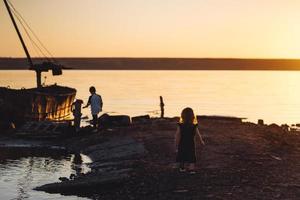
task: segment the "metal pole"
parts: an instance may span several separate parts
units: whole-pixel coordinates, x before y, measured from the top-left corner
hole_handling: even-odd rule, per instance
[[[21,42],[23,48],[27,57],[30,67],[33,68],[33,63],[31,57],[29,53],[22,37],[19,30],[14,18],[9,6],[7,2],[7,0],[3,0],[7,9],[11,19],[15,28],[19,38]]]
[[[27,48],[20,32],[14,18],[9,5],[8,6],[7,0],[3,0],[7,9],[11,19],[15,28],[22,45],[23,48],[27,57],[27,58],[30,68],[31,69],[35,70],[36,74],[37,87],[39,88],[42,87],[41,82],[41,71],[34,67],[34,65],[32,61],[31,57]]]

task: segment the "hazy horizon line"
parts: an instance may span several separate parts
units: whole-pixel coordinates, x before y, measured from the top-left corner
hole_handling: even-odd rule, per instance
[[[122,57],[113,57],[115,56],[108,57],[110,56],[102,57],[92,57],[94,56],[88,57],[80,56],[78,57],[67,56],[63,57],[51,57],[55,59],[66,58],[75,59],[73,58],[88,59],[98,58],[117,59],[207,59],[207,60],[211,59],[211,60],[215,59],[218,60],[216,59],[222,60],[220,59],[229,60],[300,60],[300,58],[279,58],[281,57],[275,58],[266,58],[256,57],[258,58],[250,57],[132,57],[126,56]],[[0,59],[27,59],[27,57],[21,57],[15,56],[17,57],[8,56],[10,57],[0,56]],[[49,57],[30,57],[33,59],[45,59],[49,58],[52,59]]]

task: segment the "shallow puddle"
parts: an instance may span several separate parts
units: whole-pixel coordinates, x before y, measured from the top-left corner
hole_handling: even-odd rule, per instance
[[[36,199],[42,200],[59,199],[69,200],[86,199],[74,196],[65,196],[58,194],[50,194],[43,192],[32,190],[36,187],[48,183],[59,182],[59,177],[68,177],[72,174],[81,173],[85,173],[90,170],[86,164],[90,161],[88,157],[83,155],[79,155],[69,154],[66,150],[57,148],[50,149],[36,148],[14,147],[8,147],[2,148],[1,146],[0,151],[0,199],[11,200]]]

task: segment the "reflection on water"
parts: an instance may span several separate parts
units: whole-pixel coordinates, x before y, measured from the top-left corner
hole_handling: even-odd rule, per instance
[[[104,112],[112,112],[132,115],[141,115],[150,113],[151,115],[158,116],[159,102],[159,96],[163,96],[165,103],[165,116],[178,116],[183,108],[187,106],[192,106],[197,114],[206,115],[225,115],[246,117],[251,121],[255,122],[259,119],[263,119],[268,123],[300,123],[300,95],[299,91],[300,83],[300,71],[119,71],[65,70],[63,76],[58,76],[54,77],[47,73],[47,84],[57,83],[73,87],[77,89],[77,98],[83,99],[86,104],[89,94],[88,87],[94,85],[102,96],[104,101]],[[25,87],[35,87],[35,75],[32,71],[0,71],[0,86],[9,86],[18,88]],[[89,109],[83,109],[84,115],[90,115]]]
[[[49,194],[44,192],[34,191],[33,188],[47,183],[58,182],[59,177],[65,176],[69,177],[70,174],[85,173],[89,170],[84,163],[86,163],[86,157],[78,155],[76,159],[74,155],[67,154],[66,152],[50,150],[49,152],[44,149],[14,148],[0,148],[0,199],[10,200],[37,199],[43,200],[46,199],[67,199],[65,200],[85,199],[73,196],[64,196],[57,194]],[[81,159],[81,163],[76,162],[79,158]]]

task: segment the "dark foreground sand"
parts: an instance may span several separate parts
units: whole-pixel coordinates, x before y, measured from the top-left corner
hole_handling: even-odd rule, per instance
[[[174,166],[175,155],[174,148],[174,134],[178,119],[152,119],[142,124],[134,124],[128,127],[117,127],[96,133],[91,133],[89,128],[84,128],[78,135],[69,135],[50,141],[39,141],[39,144],[64,146],[73,152],[80,152],[89,156],[93,161],[90,165],[92,172],[84,175],[79,174],[70,180],[66,179],[62,182],[44,185],[35,189],[53,193],[59,193],[67,195],[75,195],[87,197],[94,199],[215,199],[242,200],[262,199],[275,200],[289,199],[298,200],[300,196],[300,133],[296,131],[289,131],[274,124],[269,126],[210,118],[199,121],[199,127],[206,143],[204,148],[197,147],[198,167],[197,174],[180,173]],[[0,143],[6,143],[23,142],[19,138],[11,135],[1,135]],[[32,139],[24,139],[33,143],[38,141]]]
[[[197,147],[198,165],[197,174],[180,173],[174,166],[175,155],[174,150],[174,134],[176,127],[176,119],[152,119],[145,124],[136,124],[129,127],[121,127],[92,134],[86,129],[75,137],[62,140],[58,143],[65,145],[73,151],[79,151],[91,157],[93,161],[91,165],[92,173],[81,175],[72,180],[42,186],[36,189],[53,193],[70,194],[88,197],[95,199],[208,199],[248,200],[259,199],[277,200],[290,199],[296,200],[300,198],[300,139],[299,132],[286,130],[274,124],[269,126],[250,123],[243,123],[209,119],[201,121],[199,127],[206,143],[204,148]]]

